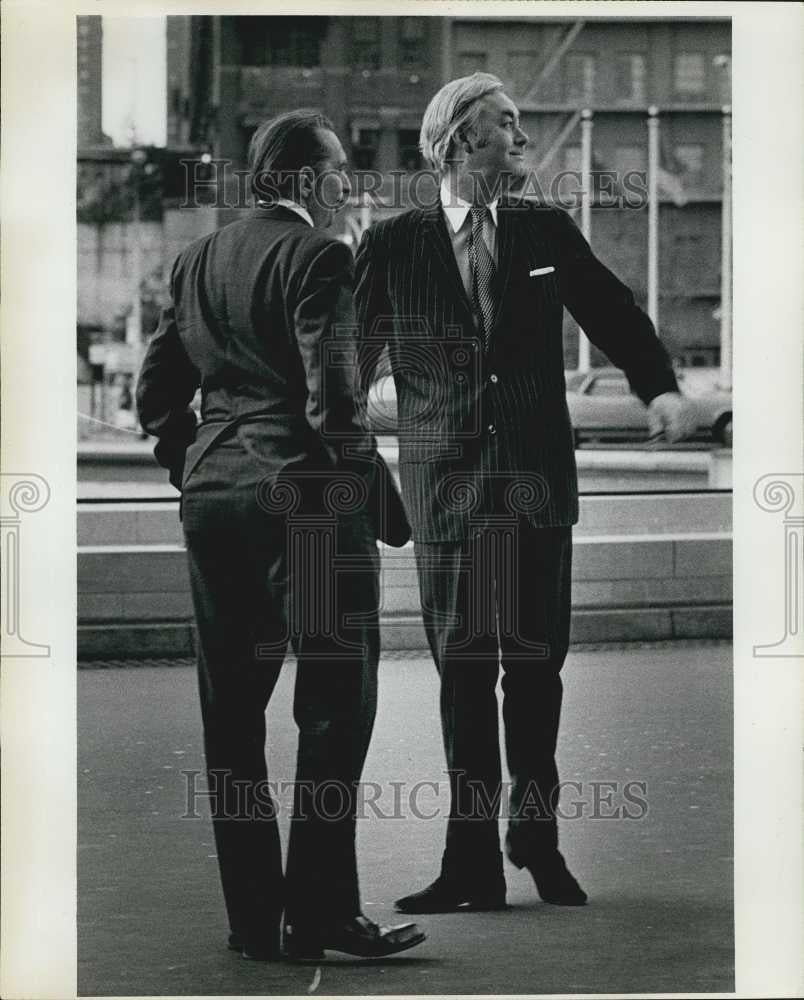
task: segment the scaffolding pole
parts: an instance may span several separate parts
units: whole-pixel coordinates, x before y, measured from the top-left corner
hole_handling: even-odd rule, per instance
[[[660,165],[659,158],[660,145],[658,108],[652,105],[648,110],[648,280],[648,313],[658,333],[659,315],[659,208],[658,186]]]
[[[570,117],[566,123],[560,130],[558,134],[547,151],[543,156],[536,169],[537,175],[546,169],[563,146],[576,127],[581,118],[581,111],[576,111]]]
[[[584,238],[589,242],[591,238],[591,208],[593,192],[592,181],[592,144],[593,112],[589,109],[584,109],[581,114],[581,184],[582,188],[581,219],[581,227]],[[588,372],[591,366],[590,357],[590,344],[583,330],[579,326],[578,357],[578,372]]]
[[[564,55],[571,47],[584,27],[586,22],[580,18],[574,22],[564,33],[553,50],[548,52],[547,58],[539,71],[535,80],[520,104],[529,104],[538,100],[540,88],[556,69]]]
[[[727,104],[723,109],[723,160],[722,164],[723,176],[721,255],[720,349],[720,386],[723,390],[730,391],[732,387],[732,253],[731,156],[732,124],[731,107]]]

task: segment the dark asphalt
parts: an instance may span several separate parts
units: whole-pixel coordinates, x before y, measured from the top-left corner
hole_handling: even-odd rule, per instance
[[[187,667],[84,670],[79,673],[79,993],[83,995],[300,995],[724,992],[733,991],[731,649],[726,645],[683,646],[672,648],[571,652],[564,673],[566,691],[559,762],[563,781],[581,783],[564,790],[561,833],[563,852],[591,899],[587,908],[567,909],[541,904],[527,874],[506,866],[510,908],[502,913],[423,916],[428,942],[404,955],[372,963],[335,956],[317,968],[248,963],[225,949],[226,925],[206,807],[199,801],[200,819],[182,818],[187,801],[185,771],[201,772],[203,764],[194,672]],[[445,795],[420,782],[444,782],[434,669],[428,659],[395,657],[382,665],[380,710],[365,775],[367,818],[359,822],[359,853],[365,913],[380,922],[394,922],[392,900],[435,876],[444,834],[444,820],[418,818],[445,806]],[[295,739],[290,707],[294,667],[287,665],[269,710],[269,770],[273,780],[291,779]],[[289,793],[280,795],[285,828]]]

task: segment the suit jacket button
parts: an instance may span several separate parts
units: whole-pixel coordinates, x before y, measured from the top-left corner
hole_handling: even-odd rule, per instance
[[[498,376],[495,374],[491,374],[489,378],[489,381],[493,384],[497,384],[498,380]]]
[[[489,424],[487,429],[489,434],[491,435],[495,435],[496,433],[496,428],[494,424]]]

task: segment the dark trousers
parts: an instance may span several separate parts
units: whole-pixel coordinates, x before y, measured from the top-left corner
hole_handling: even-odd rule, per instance
[[[571,528],[534,528],[522,522],[479,527],[465,542],[417,543],[415,548],[425,628],[440,678],[440,711],[451,793],[443,873],[471,879],[499,866],[498,818],[502,795],[496,687],[501,661],[506,758],[511,779],[508,835],[510,847],[528,858],[542,857],[557,847],[556,806],[559,786],[555,755],[562,697],[560,673],[568,648],[570,614]]]
[[[222,885],[231,931],[247,941],[260,942],[277,931],[282,909],[296,922],[353,916],[360,909],[355,847],[356,795],[375,716],[379,633],[378,553],[371,525],[362,515],[341,519],[337,524],[324,514],[308,484],[300,483],[301,506],[283,511],[282,490],[271,495],[260,467],[234,440],[209,453],[184,486],[183,521],[199,640],[199,683],[212,817]],[[289,642],[298,658],[293,713],[299,732],[296,780],[286,874],[283,878],[275,802],[268,786],[265,715]]]

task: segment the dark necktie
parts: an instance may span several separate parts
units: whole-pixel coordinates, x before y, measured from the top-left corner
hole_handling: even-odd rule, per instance
[[[474,303],[478,314],[482,319],[484,347],[488,351],[495,312],[493,288],[496,268],[492,257],[483,235],[484,224],[488,210],[486,206],[474,206],[470,210],[472,228],[468,248],[468,253],[472,283]]]

